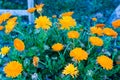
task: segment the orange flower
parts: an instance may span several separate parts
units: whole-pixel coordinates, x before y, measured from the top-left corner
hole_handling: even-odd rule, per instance
[[[101,28],[102,28],[106,25],[104,24],[96,24],[96,27]]]
[[[89,40],[90,41],[92,45],[98,46],[102,46],[103,44],[103,40],[98,37],[90,37]]]
[[[113,30],[114,29],[109,28],[105,28],[104,27],[103,32],[105,35],[112,36],[114,38],[116,38],[118,34],[118,33]]]
[[[38,12],[42,11],[42,9],[44,5],[45,4],[38,4],[40,5],[35,5],[35,9],[36,8]]]
[[[33,59],[33,64],[36,68],[38,66],[39,58],[40,57],[34,56]]]
[[[92,18],[92,21],[97,21],[97,18]]]
[[[63,49],[64,45],[60,43],[57,43],[52,46],[53,51],[61,51]]]
[[[112,24],[113,27],[116,28],[120,27],[120,19],[113,21]]]
[[[2,26],[0,26],[0,30],[3,30],[5,28]]]
[[[100,28],[95,27],[91,27],[90,30],[92,34],[96,34],[100,36],[104,35],[103,34],[103,30]]]
[[[21,40],[17,38],[14,40],[14,47],[19,51],[23,51],[25,48],[24,42]]]
[[[68,38],[78,38],[79,36],[79,32],[77,31],[72,31],[68,32],[67,36],[68,34]]]
[[[61,16],[72,16],[74,12],[64,12],[66,13],[62,13]]]
[[[32,13],[37,9],[33,7],[34,8],[29,8],[27,11],[27,12]]]

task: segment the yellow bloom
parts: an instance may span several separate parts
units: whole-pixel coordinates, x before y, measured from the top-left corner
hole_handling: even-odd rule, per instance
[[[34,56],[33,59],[33,64],[36,68],[38,66],[39,58],[40,57]]]
[[[12,31],[17,23],[17,21],[16,23],[17,17],[14,17],[8,20],[6,25],[5,26],[5,33],[8,34]]]
[[[4,71],[7,77],[15,78],[16,77],[20,74],[21,74],[22,70],[23,71],[22,67],[22,63],[21,65],[18,61],[12,61],[8,63],[7,64],[4,68]]]
[[[97,18],[92,18],[92,21],[97,21]]]
[[[90,30],[92,34],[96,34],[100,36],[104,35],[103,34],[103,30],[100,28],[95,27],[91,27]]]
[[[41,16],[35,20],[35,25],[36,23],[35,27],[36,29],[40,28],[45,29],[45,30],[51,28],[49,27],[53,25],[52,24],[50,20],[48,20],[50,19],[46,17],[48,16]]]
[[[113,21],[112,24],[113,27],[116,28],[120,27],[120,19]]]
[[[90,41],[92,45],[98,46],[102,46],[103,44],[103,40],[98,37],[90,37],[89,40]]]
[[[88,56],[88,53],[81,48],[74,48],[74,49],[70,51],[70,56],[74,58],[73,59],[77,60],[75,61],[87,60]]]
[[[3,46],[5,47],[1,48],[1,50],[0,54],[5,55],[9,52],[10,48],[11,47]]]
[[[53,51],[61,51],[63,49],[64,45],[60,43],[57,43],[52,46]]]
[[[62,74],[67,75],[71,75],[73,78],[77,76],[79,72],[77,67],[76,67],[72,64],[68,64],[64,69],[62,73]]]
[[[74,19],[70,16],[64,16],[60,19],[59,20],[59,21],[61,25],[61,29],[70,29],[70,27],[72,27],[76,26],[76,22],[75,19]]]
[[[2,26],[0,26],[0,31],[4,29],[4,27]]]
[[[38,4],[40,5],[35,5],[35,9],[36,8],[38,12],[41,11],[42,11],[42,9],[44,5],[45,4]]]
[[[98,65],[99,63],[101,67],[102,66],[104,69],[108,70],[111,70],[113,67],[113,60],[108,57],[104,55],[102,55],[98,57],[97,58]]]
[[[17,38],[14,40],[14,47],[19,51],[23,51],[25,48],[24,42],[21,40]]]
[[[109,28],[105,28],[104,27],[103,32],[105,35],[112,36],[114,38],[116,38],[118,34],[118,33],[113,30],[114,29]]]
[[[72,16],[74,12],[64,12],[66,13],[62,13],[61,16]]]
[[[70,38],[78,38],[79,36],[79,32],[77,31],[71,31],[67,33],[69,39]]]
[[[34,8],[29,8],[27,11],[27,12],[32,13],[37,9],[33,7]]]
[[[104,28],[105,24],[96,24],[96,27],[99,28]]]

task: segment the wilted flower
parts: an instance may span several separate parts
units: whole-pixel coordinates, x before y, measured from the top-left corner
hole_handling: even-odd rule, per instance
[[[35,5],[35,9],[36,8],[38,12],[42,11],[42,9],[44,5],[45,4],[38,4],[40,5]]]
[[[33,64],[36,68],[38,66],[39,58],[40,57],[34,56],[33,59]]]
[[[69,39],[70,38],[78,38],[79,36],[79,32],[77,31],[70,31],[67,33]]]
[[[33,7],[34,8],[29,8],[27,11],[27,12],[32,13],[37,9]]]
[[[92,45],[98,46],[102,46],[103,44],[103,40],[98,37],[90,37],[89,40],[90,41]]]
[[[120,19],[113,21],[112,24],[113,27],[116,28],[120,27]]]
[[[64,47],[64,45],[60,43],[57,43],[53,45],[52,46],[53,51],[61,51]]]

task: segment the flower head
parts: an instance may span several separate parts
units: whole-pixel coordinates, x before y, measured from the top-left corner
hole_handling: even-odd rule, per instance
[[[113,21],[112,24],[113,27],[116,28],[120,27],[120,19]]]
[[[25,48],[24,42],[21,40],[17,38],[14,40],[14,47],[19,51],[23,51]]]
[[[0,26],[0,31],[4,29],[4,27],[2,26]]]
[[[96,24],[96,27],[99,28],[104,28],[105,24]]]
[[[63,49],[64,45],[60,43],[57,43],[52,46],[53,51],[61,51]]]
[[[92,45],[98,46],[102,46],[103,44],[103,40],[98,37],[90,37],[89,40],[90,41]]]
[[[95,18],[92,18],[92,21],[97,21],[97,18],[93,17]]]
[[[22,63],[21,65],[18,61],[12,61],[8,63],[7,64],[4,68],[4,71],[7,77],[10,77],[14,78],[18,76],[20,73],[21,75],[22,70],[23,71],[22,67]]]
[[[79,72],[77,67],[76,67],[72,64],[68,64],[64,69],[62,73],[62,74],[67,75],[71,75],[73,78],[77,76]]]
[[[90,30],[92,34],[96,34],[100,36],[104,35],[103,34],[103,30],[102,29],[98,27],[99,28],[95,27],[91,27]]]
[[[5,55],[10,51],[10,47],[6,46],[5,45],[2,49],[1,47],[1,50],[0,54]]]
[[[78,38],[79,36],[79,32],[77,31],[71,31],[67,33],[69,39],[70,38]]]
[[[113,63],[112,59],[111,59],[108,57],[104,55],[102,55],[98,57],[97,58],[98,65],[99,63],[101,67],[102,66],[104,69],[108,70],[111,70],[113,67]]]
[[[36,68],[38,66],[39,58],[40,57],[34,56],[33,59],[33,64]]]
[[[32,13],[37,9],[33,7],[34,8],[29,8],[27,11],[27,12]]]
[[[72,16],[74,12],[64,12],[66,13],[62,13],[61,16]]]
[[[74,48],[74,49],[70,51],[70,56],[74,58],[73,59],[77,60],[75,61],[87,60],[88,56],[88,53],[81,48]]]
[[[75,19],[74,19],[70,16],[64,16],[60,19],[59,20],[59,21],[61,25],[61,29],[70,29],[70,27],[72,27],[76,26],[76,22]]]
[[[45,29],[45,30],[51,28],[49,27],[53,25],[52,24],[50,20],[48,20],[50,19],[46,17],[48,16],[41,16],[35,20],[35,25],[36,23],[35,27],[36,29],[40,28]]]
[[[41,11],[42,11],[42,9],[44,5],[45,4],[38,4],[40,5],[35,5],[35,9],[36,8],[38,12]]]

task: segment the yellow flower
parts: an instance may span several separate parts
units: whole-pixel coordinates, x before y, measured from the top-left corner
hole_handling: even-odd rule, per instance
[[[59,20],[59,21],[61,25],[61,29],[70,29],[70,27],[72,27],[76,26],[76,22],[75,19],[74,19],[70,16],[64,16],[60,19]]]
[[[6,46],[5,45],[2,49],[1,47],[1,50],[0,54],[5,55],[10,51],[10,47]]]
[[[72,64],[68,64],[64,69],[62,73],[62,74],[66,75],[70,75],[74,78],[75,76],[76,78],[79,72],[77,67],[76,67]]]
[[[23,71],[22,67],[22,63],[21,65],[18,61],[12,61],[8,63],[7,64],[4,68],[4,71],[7,77],[9,77],[14,78],[21,74],[22,70]]]
[[[78,38],[79,36],[79,32],[77,31],[71,31],[67,33],[69,39],[70,38]]]
[[[103,44],[103,40],[98,37],[90,37],[89,40],[90,41],[92,45],[98,46],[102,46]]]
[[[45,4],[38,4],[40,5],[35,5],[35,9],[36,8],[38,12],[41,11],[42,11],[42,9],[44,5]]]
[[[36,23],[35,27],[36,29],[40,28],[45,29],[45,30],[51,28],[49,27],[53,25],[52,24],[50,20],[48,20],[50,19],[46,17],[48,16],[41,16],[35,20],[35,25]]]
[[[116,38],[118,34],[118,33],[113,30],[114,29],[109,28],[105,28],[104,27],[103,32],[105,35],[112,36],[114,38]]]
[[[90,30],[92,34],[96,34],[100,36],[104,35],[103,34],[103,30],[100,28],[95,27],[91,27]]]
[[[92,18],[92,21],[97,21],[97,18]]]
[[[2,26],[0,26],[0,31],[4,29],[4,27]]]
[[[88,56],[88,53],[81,48],[77,48],[79,47],[75,48],[74,49],[70,51],[70,57],[74,57],[72,58],[76,60],[76,61],[87,60]]]
[[[21,40],[17,38],[14,40],[14,47],[19,51],[23,51],[25,48],[24,42]]]
[[[53,51],[61,51],[63,49],[64,45],[60,43],[57,43],[52,46]]]
[[[64,12],[66,13],[62,13],[61,16],[72,16],[74,12]]]
[[[104,28],[105,24],[96,24],[96,27],[99,28]]]
[[[34,8],[29,8],[27,11],[27,12],[32,13],[37,9],[33,7]]]
[[[36,68],[38,66],[39,58],[40,57],[34,56],[33,59],[33,64]]]
[[[6,25],[5,26],[5,33],[8,34],[12,31],[17,23],[17,21],[16,23],[17,17],[14,17],[8,20]]]
[[[120,19],[113,21],[112,24],[113,27],[116,28],[120,27]]]
[[[113,67],[113,60],[108,57],[104,55],[102,55],[98,57],[97,58],[98,65],[99,63],[101,67],[102,66],[104,69],[108,70],[111,70]]]

